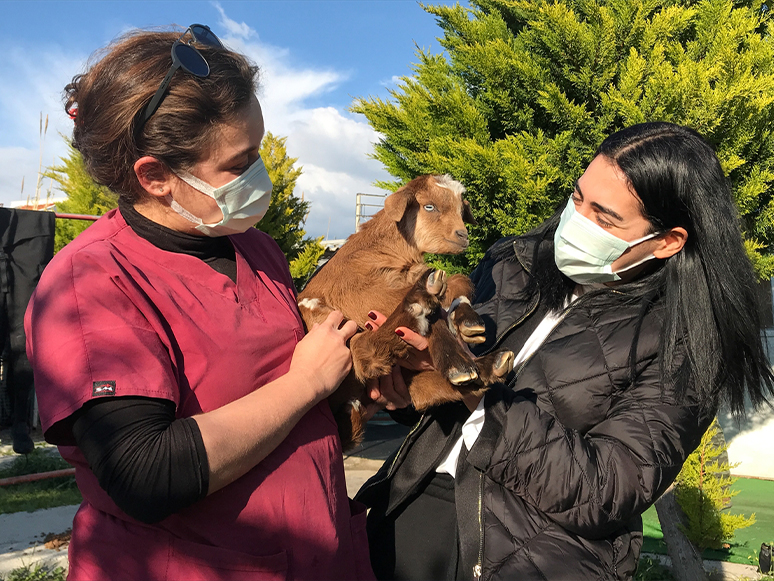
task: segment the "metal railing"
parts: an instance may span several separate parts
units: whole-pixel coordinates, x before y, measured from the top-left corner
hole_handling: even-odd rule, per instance
[[[82,220],[95,221],[100,218],[100,216],[90,215],[77,214],[59,213],[55,213],[55,217],[58,219],[73,219]]]
[[[355,232],[359,230],[362,223],[373,216],[373,215],[379,211],[377,210],[372,213],[366,213],[363,208],[378,208],[379,210],[383,208],[383,202],[379,204],[363,203],[362,199],[363,197],[374,198],[380,198],[382,201],[388,194],[372,194],[356,193],[356,217]]]

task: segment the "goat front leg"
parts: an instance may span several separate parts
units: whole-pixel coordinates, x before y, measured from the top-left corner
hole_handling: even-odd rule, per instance
[[[459,274],[450,276],[447,282],[447,288],[442,301],[442,306],[449,311],[447,318],[449,328],[453,335],[461,337],[464,342],[471,344],[483,343],[485,339],[485,325],[483,320],[472,307],[471,302],[475,287],[467,276]]]
[[[364,436],[366,421],[365,417],[366,411],[366,406],[369,402],[364,385],[356,377],[351,370],[335,392],[328,397],[328,402],[337,425],[343,451],[348,452],[361,443]]]
[[[362,382],[389,374],[396,360],[407,357],[411,347],[394,333],[398,327],[406,327],[423,336],[428,335],[432,321],[440,317],[440,304],[439,297],[446,287],[446,274],[442,271],[427,270],[408,291],[398,306],[375,332],[363,333],[352,339],[351,346],[355,374]]]
[[[460,278],[456,275],[448,279],[442,270],[424,274],[415,284],[404,300],[407,305],[406,310],[410,311],[417,319],[418,329],[408,325],[412,329],[427,337],[429,354],[437,371],[447,379],[449,383],[458,386],[477,381],[478,377],[476,366],[472,356],[456,339],[447,326],[447,322],[441,316],[441,299],[448,295],[454,281]]]

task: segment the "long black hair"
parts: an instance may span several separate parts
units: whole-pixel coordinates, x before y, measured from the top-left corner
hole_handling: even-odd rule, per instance
[[[725,402],[738,417],[744,415],[746,396],[755,409],[774,393],[774,378],[761,342],[759,312],[757,306],[757,281],[743,244],[739,220],[728,183],[713,148],[695,131],[672,123],[652,122],[635,125],[612,134],[602,142],[595,155],[603,155],[618,166],[641,201],[643,213],[655,233],[682,226],[688,234],[684,248],[668,259],[654,261],[648,273],[635,281],[616,287],[641,303],[643,316],[653,301],[660,299],[665,307],[665,325],[661,340],[661,378],[674,380],[678,396],[691,386],[704,404],[713,407]],[[557,304],[568,296],[574,284],[558,272],[552,258],[541,254],[553,253],[553,226],[547,230],[546,244],[541,244],[537,263],[546,266],[537,275],[537,284],[549,295],[544,297]],[[636,350],[636,341],[632,348],[632,364]],[[559,223],[557,214],[550,222]]]

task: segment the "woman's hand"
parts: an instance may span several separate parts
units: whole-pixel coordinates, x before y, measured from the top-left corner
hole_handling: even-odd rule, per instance
[[[345,321],[341,311],[332,311],[323,323],[315,324],[305,337],[296,346],[290,366],[289,373],[300,376],[300,385],[302,389],[307,387],[313,391],[314,397],[318,401],[328,396],[336,389],[352,367],[351,354],[347,343],[357,330],[357,324],[352,320]]]
[[[408,357],[397,362],[401,367],[415,371],[433,370],[434,366],[428,350],[428,343],[426,338],[411,330],[405,327],[398,327],[395,331],[403,340],[414,348]],[[376,311],[371,311],[368,315],[371,321],[366,323],[365,327],[372,331],[378,329],[386,320],[386,316]]]
[[[401,366],[395,365],[392,369],[390,375],[384,376],[377,379],[368,380],[366,384],[366,393],[373,402],[366,405],[366,419],[369,420],[379,410],[385,408],[389,410],[394,410],[406,408],[411,404],[411,398],[401,372]]]

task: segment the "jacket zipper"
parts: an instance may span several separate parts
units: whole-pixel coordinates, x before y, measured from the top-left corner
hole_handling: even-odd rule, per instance
[[[508,333],[520,324],[536,310],[539,303],[540,294],[538,289],[535,299],[529,309],[524,315],[511,325],[502,333],[498,336],[492,346],[481,354],[481,356],[485,355],[493,351],[501,342]],[[532,277],[532,273],[526,266],[519,255],[518,251],[514,247],[514,254],[517,260],[525,272]]]
[[[478,562],[473,568],[473,575],[474,579],[479,579],[482,575],[483,554],[484,546],[483,512],[483,472],[479,472],[478,510],[479,530],[479,541]]]
[[[529,309],[524,315],[511,325],[499,336],[491,347],[481,354],[481,356],[491,353],[494,349],[498,347],[504,337],[512,330],[519,325],[536,310],[539,303],[539,291],[533,303]]]

